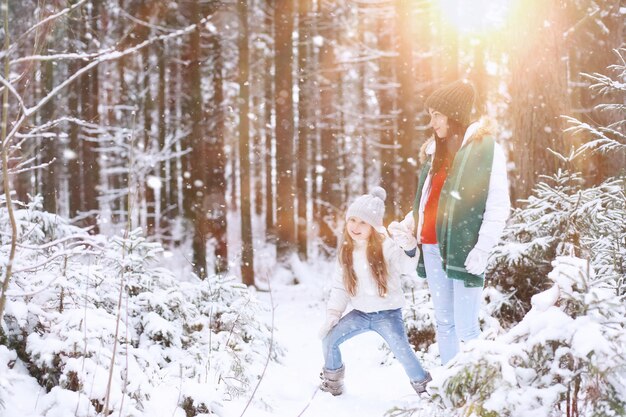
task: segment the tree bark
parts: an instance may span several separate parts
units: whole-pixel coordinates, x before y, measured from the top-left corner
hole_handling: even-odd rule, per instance
[[[559,0],[547,0],[543,2],[524,2],[516,12],[518,18],[514,27],[514,36],[512,44],[516,46],[511,55],[511,81],[510,85],[513,151],[512,155],[514,160],[516,169],[512,183],[512,203],[529,196],[540,175],[548,175],[556,172],[559,160],[549,152],[548,148],[558,152],[563,152],[563,140],[561,115],[568,114],[569,108],[566,84],[566,72],[561,41],[562,27],[559,14]]]
[[[75,123],[69,123],[68,139],[67,160],[67,174],[69,197],[69,214],[70,218],[74,217],[81,211],[83,198],[81,180],[82,176],[81,161],[82,155],[79,137],[79,126]],[[78,46],[79,38],[76,34],[80,32],[82,18],[79,11],[74,11],[68,20],[69,51],[76,53],[82,52]],[[83,79],[77,80],[68,87],[68,111],[69,115],[76,118],[80,117],[79,110],[79,101],[81,84]],[[68,64],[68,73],[72,74],[80,69],[80,62],[76,60],[70,60]]]
[[[398,33],[396,71],[399,84],[399,114],[397,136],[398,148],[398,197],[394,202],[398,205],[396,214],[404,215],[412,208],[415,191],[417,187],[417,177],[415,165],[419,149],[415,131],[417,98],[415,92],[416,80],[413,62],[413,46],[411,29],[413,25],[412,10],[413,3],[408,0],[396,0],[396,8]]]
[[[268,70],[268,74],[264,79],[264,86],[265,108],[264,116],[265,122],[264,136],[265,154],[265,221],[266,237],[268,241],[274,242],[275,233],[273,177],[272,173],[274,160],[273,156],[274,132],[272,113],[274,108],[273,97],[274,92],[272,76],[275,72],[274,60],[272,58],[273,47],[270,43],[267,47],[269,51],[268,55],[265,59]],[[274,4],[272,0],[268,0],[266,4],[267,6],[265,22],[268,38],[274,39],[274,23],[273,18],[275,14]]]
[[[143,149],[149,149],[154,148],[155,143],[152,139],[152,132],[154,105],[154,101],[152,93],[152,73],[150,64],[151,52],[153,48],[147,46],[142,50],[141,59],[142,66],[141,71],[143,84],[142,88],[145,93],[143,100],[143,141],[144,145]],[[155,189],[145,181],[141,186],[144,191],[144,205],[146,210],[145,215],[145,220],[146,234],[150,236],[154,235],[156,226],[155,211]],[[146,175],[157,175],[158,167],[153,167]],[[142,178],[142,180],[147,180],[147,178]]]
[[[278,261],[284,263],[295,250],[296,242],[294,218],[295,204],[294,146],[294,138],[293,81],[292,71],[293,59],[293,48],[292,37],[294,18],[294,9],[293,0],[279,0],[276,9],[275,24],[276,66],[275,77],[276,141],[276,214],[277,248]]]
[[[47,163],[50,165],[44,171],[41,176],[41,190],[43,197],[43,206],[44,210],[50,213],[58,213],[57,208],[57,199],[59,172],[62,163],[59,159],[58,149],[60,146],[58,138],[42,138],[41,163]],[[42,82],[43,89],[42,96],[46,95],[53,89],[54,83],[54,67],[52,61],[45,61],[42,65]],[[41,120],[43,123],[53,120],[55,111],[55,100],[51,100],[41,108]]]
[[[308,62],[310,58],[309,50],[310,48],[309,15],[311,0],[298,0],[298,29],[299,33],[298,54],[298,83],[299,89],[298,112],[298,141],[297,158],[298,162],[296,166],[297,176],[296,180],[298,209],[297,218],[297,235],[298,253],[301,259],[306,260],[308,247],[308,221],[307,217],[309,165],[309,149],[308,145],[311,137],[309,106],[311,105],[309,94],[310,86],[310,72]]]
[[[82,200],[81,209],[86,215],[84,223],[92,228],[92,233],[98,233],[97,215],[99,210],[100,170],[97,148],[97,134],[85,130],[81,136],[82,160]],[[98,110],[99,104],[99,69],[96,65],[92,70],[82,76],[81,83],[81,106],[82,118],[90,124],[98,125],[100,121]],[[98,25],[100,9],[100,0],[91,0],[91,7],[84,7],[86,21],[85,23],[90,33],[83,33],[83,43],[87,51],[92,49],[88,46],[92,35],[99,33]]]
[[[327,254],[334,253],[337,245],[336,225],[341,217],[341,184],[338,171],[339,155],[336,137],[336,111],[335,107],[336,97],[335,91],[339,79],[335,56],[336,28],[334,24],[332,4],[323,3],[320,9],[322,19],[320,23],[320,33],[323,38],[323,43],[319,51],[320,69],[320,79],[319,83],[320,95],[320,137],[319,158],[322,169],[322,176],[317,216],[318,220],[320,238],[325,247]]]
[[[396,176],[396,152],[394,148],[396,139],[396,121],[394,117],[395,103],[395,77],[393,71],[393,64],[391,58],[381,57],[379,65],[379,84],[382,86],[378,92],[380,107],[380,115],[381,119],[380,123],[382,127],[381,134],[380,167],[382,187],[386,190],[387,195],[385,203],[386,208],[384,222],[386,225],[396,217],[395,208],[393,204],[397,201],[396,196],[397,177]],[[393,50],[393,35],[389,21],[381,19],[379,23],[379,50],[387,52]]]
[[[219,35],[211,33],[209,43],[213,66],[212,70],[214,98],[208,118],[212,121],[207,152],[209,170],[207,180],[207,188],[209,228],[208,233],[214,240],[215,247],[214,251],[215,259],[215,273],[220,274],[228,271],[227,220],[227,212],[226,195],[227,189],[225,176],[226,160],[224,137],[224,119],[223,65],[222,50]]]
[[[159,149],[165,149],[166,145],[167,129],[167,122],[168,120],[166,112],[167,105],[166,98],[166,91],[167,87],[166,74],[167,65],[166,56],[167,51],[165,42],[159,42],[156,49],[158,66],[157,109],[158,107],[157,136],[157,142]],[[163,232],[168,226],[168,220],[172,214],[168,209],[170,202],[170,192],[172,183],[169,178],[170,172],[168,169],[169,161],[161,161],[158,165],[155,175],[159,178],[161,185],[159,192],[159,198],[155,200],[155,232],[163,242],[166,238]]]
[[[238,1],[237,6],[240,24],[239,43],[239,147],[240,171],[239,175],[240,183],[241,238],[242,242],[241,268],[242,282],[250,287],[255,284],[254,271],[254,253],[252,237],[251,210],[250,165],[250,141],[249,96],[249,58],[248,35],[248,10],[247,1]]]
[[[189,52],[187,74],[190,87],[188,101],[188,112],[190,116],[191,130],[191,142],[192,150],[190,163],[191,167],[191,173],[189,186],[192,192],[190,196],[191,202],[190,208],[194,225],[193,248],[193,260],[194,272],[203,280],[207,275],[206,243],[208,231],[208,222],[205,201],[207,193],[205,165],[207,159],[203,125],[203,110],[200,66],[201,62],[200,28],[190,33]],[[190,4],[192,23],[199,26],[200,18],[200,11],[199,0],[193,0]]]

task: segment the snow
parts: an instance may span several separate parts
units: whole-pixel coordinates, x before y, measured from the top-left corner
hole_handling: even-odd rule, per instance
[[[161,189],[163,184],[162,183],[161,179],[155,176],[151,175],[147,177],[147,186],[150,188],[155,189],[153,190]]]
[[[77,158],[77,153],[70,149],[64,149],[63,154],[64,159],[68,161],[71,160],[73,160]]]
[[[548,290],[541,293],[536,294],[531,297],[531,303],[534,308],[539,311],[546,311],[550,307],[556,304],[560,294],[560,291],[558,285],[554,285]]]
[[[590,273],[587,260],[571,257],[557,257],[548,276],[554,285],[531,299],[532,310],[509,331],[503,330],[487,311],[506,302],[506,297],[490,286],[484,292],[490,303],[482,309],[483,335],[463,345],[460,353],[445,367],[439,366],[436,342],[416,354],[434,378],[428,389],[431,396],[417,397],[399,363],[391,357],[379,336],[369,332],[346,341],[341,348],[346,371],[344,395],[336,397],[317,389],[323,361],[318,331],[325,318],[325,296],[335,261],[314,255],[305,263],[294,254],[284,265],[276,264],[275,247],[256,241],[255,264],[260,290],[246,289],[236,276],[201,281],[189,276],[188,245],[163,253],[161,246],[146,241],[137,229],[127,239],[91,237],[103,245],[104,263],[90,261],[84,270],[78,258],[71,258],[66,274],[49,283],[56,267],[15,278],[6,312],[10,325],[23,330],[26,354],[30,355],[30,371],[13,350],[0,345],[0,417],[93,416],[108,393],[109,369],[113,362],[109,406],[124,416],[186,416],[184,407],[193,408],[195,415],[283,417],[380,417],[392,410],[414,410],[408,415],[449,416],[467,413],[473,401],[502,416],[514,409],[516,417],[552,416],[575,373],[581,371],[587,387],[603,373],[614,372],[616,396],[624,392],[623,375],[613,370],[626,342],[622,329],[611,325],[624,317],[608,317],[617,299]],[[21,209],[16,215],[32,239],[21,247],[19,266],[40,261],[34,249],[35,241],[54,252],[55,245],[46,243],[45,225],[53,220],[62,224],[55,231],[57,242],[71,242],[72,233],[79,233],[55,216]],[[433,328],[433,311],[424,280],[407,277],[407,323],[419,329]],[[117,334],[117,271],[123,268],[132,295],[125,300]],[[519,254],[518,244],[510,243],[503,253]],[[232,272],[237,269],[237,251],[230,251]],[[570,314],[570,307],[586,306],[585,313]],[[569,360],[584,365],[573,369],[561,365]],[[61,288],[65,297],[63,312],[58,309]],[[118,333],[117,358],[110,350]],[[229,232],[229,244],[239,231],[235,226]],[[153,266],[146,260],[159,257],[161,265]],[[606,395],[606,385],[597,384],[600,394]],[[120,247],[132,249],[119,259]],[[76,392],[70,387],[82,384]]]
[[[342,355],[346,366],[345,391],[343,395],[336,397],[318,390],[319,375],[323,362],[320,341],[317,336],[319,327],[323,324],[325,312],[323,297],[324,278],[314,270],[304,271],[302,264],[299,276],[300,284],[274,287],[272,295],[275,305],[276,342],[285,347],[287,353],[280,363],[271,363],[246,415],[257,417],[266,417],[298,416],[307,406],[304,416],[365,417],[379,417],[402,400],[418,400],[400,364],[393,360],[389,365],[381,365],[387,355],[380,348],[383,340],[375,333],[366,333],[349,340],[342,345]],[[246,399],[223,404],[228,416],[239,416],[245,405]],[[259,293],[260,298],[269,302],[269,293]],[[304,276],[302,272],[308,272],[310,276]]]
[[[290,268],[276,268],[272,271],[268,247],[256,254],[264,260],[256,264],[271,277],[266,290],[254,294],[268,308],[260,312],[257,318],[266,323],[274,323],[273,345],[285,353],[276,361],[269,361],[260,381],[252,381],[250,389],[240,396],[221,396],[213,388],[216,381],[203,378],[181,380],[177,364],[182,336],[174,323],[154,311],[168,310],[168,305],[183,300],[159,297],[150,302],[153,310],[143,314],[142,320],[145,338],[153,339],[162,333],[172,344],[171,349],[154,344],[134,350],[132,364],[168,357],[174,362],[157,376],[161,381],[142,402],[142,410],[129,411],[128,415],[161,416],[186,416],[180,405],[182,398],[190,398],[200,411],[205,404],[218,416],[288,417],[301,415],[306,417],[345,416],[379,417],[393,409],[413,408],[435,416],[440,412],[428,396],[418,397],[412,389],[400,364],[389,357],[379,336],[373,333],[362,334],[344,343],[342,353],[346,368],[345,393],[338,398],[317,389],[322,365],[321,342],[316,336],[325,316],[324,296],[333,262],[319,259],[303,262],[295,255],[289,260]],[[571,338],[572,351],[579,357],[611,353],[606,347],[609,343],[598,324],[586,316],[572,318],[556,305],[563,286],[566,294],[572,291],[572,282],[567,277],[579,278],[575,271],[585,270],[584,261],[573,258],[559,258],[552,273],[556,285],[532,298],[533,308],[519,324],[502,336],[486,331],[480,339],[467,343],[450,367],[437,366],[436,344],[417,354],[435,379],[428,389],[433,393],[441,392],[448,380],[455,377],[463,364],[495,363],[500,370],[500,381],[483,405],[489,410],[502,410],[514,403],[517,408],[516,416],[549,416],[554,403],[567,387],[546,379],[541,387],[532,384],[540,377],[533,369],[516,365],[509,360],[513,357],[524,357],[526,347]],[[83,379],[98,381],[91,389],[89,397],[55,387],[47,394],[31,376],[14,352],[0,345],[0,393],[6,407],[0,416],[39,416],[94,415],[90,399],[104,398],[108,373],[94,361],[70,358],[65,365],[66,369],[86,375]],[[29,346],[41,356],[39,361],[50,361],[54,354],[69,342],[82,345],[82,333],[70,330],[63,341],[32,334]],[[70,322],[58,324],[73,330],[82,318],[96,327],[111,325],[105,319],[106,314],[96,309],[64,316]],[[131,364],[127,390],[140,393],[143,380],[141,369]],[[21,318],[25,313],[21,303],[10,303],[12,314]],[[119,406],[122,396],[112,395],[111,406]],[[167,260],[177,263],[179,256],[170,252]],[[219,364],[225,351],[214,355],[213,361]],[[431,309],[430,305],[423,304],[418,310]],[[262,355],[266,358],[269,348],[267,344]],[[113,393],[122,392],[118,385]],[[112,333],[113,329],[107,329],[103,334]]]

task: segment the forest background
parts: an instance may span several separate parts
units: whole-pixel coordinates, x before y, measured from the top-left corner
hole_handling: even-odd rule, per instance
[[[555,173],[564,163],[553,151],[566,155],[585,140],[580,133],[566,132],[568,115],[587,123],[607,125],[624,115],[597,111],[595,105],[606,98],[587,88],[592,82],[580,74],[602,72],[617,59],[615,50],[623,44],[624,9],[620,1],[608,0],[462,2],[457,0],[333,1],[130,1],[82,0],[71,2],[4,2],[8,10],[4,38],[4,95],[9,104],[3,116],[3,143],[11,176],[8,184],[17,201],[28,202],[31,195],[42,195],[44,209],[109,236],[130,223],[144,230],[149,239],[167,246],[193,239],[191,259],[198,276],[238,269],[244,284],[254,284],[253,240],[274,243],[279,264],[295,253],[303,260],[315,253],[333,254],[344,207],[350,199],[378,183],[388,191],[387,222],[406,213],[412,204],[419,165],[418,149],[431,134],[422,101],[435,88],[460,77],[470,79],[479,91],[475,116],[488,115],[508,154],[512,202],[528,197],[541,175]],[[609,156],[585,155],[574,162],[588,184],[597,184],[624,167],[624,154]],[[241,232],[241,247],[227,246],[228,212],[238,214]],[[259,235],[253,235],[252,221],[262,223]],[[240,262],[229,264],[229,250]]]
[[[461,77],[472,81],[478,92],[474,118],[485,117],[505,150],[513,211],[501,240],[491,256],[480,319],[484,335],[448,367],[438,367],[432,307],[424,282],[405,274],[403,285],[407,299],[404,317],[411,344],[435,375],[429,399],[398,406],[402,385],[388,384],[384,401],[376,400],[379,391],[339,402],[313,401],[310,415],[327,415],[340,404],[349,416],[359,406],[398,415],[413,415],[417,406],[425,415],[624,416],[626,323],[626,51],[624,47],[625,3],[617,0],[302,0],[296,1],[0,0],[1,173],[0,233],[0,415],[211,415],[226,415],[221,400],[234,410],[286,408],[285,416],[302,410],[302,395],[315,388],[319,347],[310,326],[322,321],[324,292],[349,201],[378,184],[387,190],[385,225],[410,211],[415,194],[420,148],[431,135],[423,100],[437,87]],[[373,388],[357,372],[389,374],[375,348],[372,355],[354,367],[352,390]],[[293,383],[290,395],[271,398],[284,390],[286,374]]]

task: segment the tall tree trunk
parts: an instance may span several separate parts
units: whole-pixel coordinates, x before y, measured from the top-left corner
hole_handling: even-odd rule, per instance
[[[325,251],[329,254],[334,252],[337,246],[337,236],[335,232],[336,223],[341,216],[341,183],[338,172],[339,155],[336,138],[336,111],[335,107],[336,99],[335,93],[339,79],[335,56],[335,34],[333,5],[328,3],[322,3],[320,12],[324,19],[320,21],[320,32],[323,38],[323,44],[320,48],[319,56],[320,64],[320,78],[319,84],[320,96],[320,131],[319,161],[322,168],[322,179],[317,212],[320,238],[325,247]]]
[[[274,60],[272,58],[274,49],[270,43],[267,47],[269,50],[265,59],[268,70],[268,75],[264,77],[265,117],[264,141],[265,149],[265,222],[266,236],[269,241],[273,241],[273,236],[275,236],[274,211],[274,204],[273,177],[272,173],[273,169],[273,151],[274,137],[273,118],[272,116],[274,107],[273,99],[274,95],[273,82],[274,80],[272,76],[275,72]],[[273,1],[267,0],[265,25],[267,32],[268,38],[274,39],[274,23],[273,19],[275,12]]]
[[[210,112],[207,117],[212,122],[209,139],[207,154],[207,164],[209,172],[207,177],[208,219],[208,234],[214,239],[215,273],[222,274],[228,270],[227,223],[227,211],[226,196],[227,188],[225,176],[226,160],[224,137],[224,119],[223,66],[222,52],[219,35],[211,33],[209,43],[212,66],[211,71],[214,92],[213,103],[207,110]]]
[[[82,192],[81,181],[82,176],[81,163],[82,153],[79,138],[79,126],[75,123],[69,123],[68,142],[68,151],[64,152],[67,157],[67,174],[69,198],[69,216],[74,217],[81,211],[83,198]],[[80,47],[78,34],[81,30],[82,22],[80,11],[74,11],[68,20],[69,50],[74,53],[80,54],[82,51]],[[80,118],[79,105],[80,89],[82,80],[80,79],[68,86],[68,112],[71,117]],[[73,74],[80,69],[80,62],[76,60],[70,60],[68,64],[68,70],[69,74]]]
[[[358,190],[362,194],[368,193],[369,175],[370,168],[369,163],[371,159],[369,152],[369,141],[372,135],[370,124],[371,120],[368,110],[367,96],[366,92],[368,83],[367,82],[369,76],[368,63],[364,62],[359,65],[358,88],[358,100],[359,124],[357,127],[358,135],[358,143],[361,159],[361,173]],[[359,54],[366,55],[365,46],[367,42],[366,32],[368,29],[367,20],[367,13],[363,12],[359,14],[359,27],[358,32],[360,47]]]
[[[399,115],[397,136],[399,164],[398,198],[394,201],[399,205],[398,210],[402,215],[411,210],[414,198],[414,193],[417,187],[417,177],[415,163],[418,153],[418,142],[415,137],[416,109],[417,102],[415,90],[415,77],[413,65],[413,46],[411,29],[415,21],[412,17],[413,7],[413,2],[406,0],[396,0],[396,5],[398,36],[397,48],[396,69],[399,86]]]
[[[294,126],[293,95],[292,91],[293,85],[292,67],[293,61],[293,48],[292,37],[294,18],[294,9],[293,0],[279,0],[276,8],[275,29],[276,61],[275,81],[276,137],[276,218],[277,242],[277,256],[280,263],[285,262],[294,250],[296,241],[294,220],[295,198],[294,163]]]
[[[238,193],[239,182],[238,155],[238,148],[233,147],[231,151],[228,156],[229,156],[228,162],[230,173],[228,176],[230,185],[229,188],[229,196],[228,201],[230,202],[229,206],[229,210],[234,212],[239,210]]]
[[[264,181],[265,169],[264,163],[265,151],[264,141],[266,126],[265,112],[267,103],[265,99],[265,80],[269,78],[266,57],[266,47],[267,43],[265,22],[268,8],[265,0],[252,0],[249,5],[249,37],[251,42],[250,57],[250,98],[252,108],[251,112],[254,116],[251,120],[252,152],[251,169],[253,185],[253,210],[255,218],[260,218],[264,215],[265,193]],[[256,70],[263,67],[263,71]],[[257,47],[262,43],[263,47]]]
[[[252,138],[252,153],[254,157],[251,162],[252,178],[254,185],[253,184],[254,205],[253,210],[255,218],[259,218],[263,215],[264,201],[264,187],[263,183],[264,177],[264,159],[265,152],[263,139],[264,135],[263,131],[266,129],[264,125],[265,121],[263,114],[264,99],[263,86],[265,74],[258,72],[252,77],[251,84],[256,87],[255,93],[251,93],[252,112],[255,116],[254,118]],[[251,59],[254,63],[263,60],[253,54]],[[261,90],[259,93],[259,85]]]
[[[185,103],[183,91],[185,87],[184,77],[185,73],[182,63],[182,58],[183,48],[180,40],[177,40],[173,59],[169,66],[171,75],[170,80],[171,89],[169,103],[171,118],[174,122],[171,126],[170,132],[171,138],[178,138],[181,130],[185,128],[178,122],[183,120],[183,111]],[[180,152],[187,149],[185,140],[176,140],[175,150],[177,154],[176,158],[169,163],[169,204],[173,205],[172,214],[172,218],[186,217],[184,197],[186,196],[185,185],[185,162],[189,156],[181,156]]]
[[[143,132],[143,137],[144,149],[153,149],[152,136],[153,113],[154,107],[154,99],[152,93],[152,72],[150,62],[152,48],[147,46],[142,49],[141,60],[142,66],[141,70],[143,83],[142,89],[145,93],[143,99],[143,119],[144,123]],[[155,189],[147,183],[143,183],[142,187],[145,191],[144,197],[145,199],[144,205],[146,210],[145,215],[146,233],[150,236],[154,235],[155,231]],[[147,175],[156,175],[157,166],[154,167]]]
[[[299,89],[298,112],[298,141],[297,158],[298,162],[296,166],[297,176],[296,184],[298,205],[297,222],[297,233],[298,253],[301,259],[307,259],[308,218],[307,220],[309,164],[309,151],[308,146],[311,136],[309,108],[311,104],[309,96],[310,86],[310,72],[308,62],[310,58],[309,49],[311,40],[309,29],[309,13],[311,5],[311,0],[298,0],[298,30],[299,34],[298,51],[298,81]]]
[[[429,121],[429,116],[424,106],[424,102],[427,96],[431,92],[434,83],[433,68],[434,63],[433,56],[434,43],[432,33],[432,26],[428,24],[417,25],[415,37],[415,43],[418,58],[415,63],[416,97],[417,106],[416,109],[416,122],[417,126],[426,126]],[[421,2],[420,6],[415,11],[415,20],[421,22],[431,22],[433,13],[431,2]],[[423,144],[428,138],[430,133],[430,129],[416,129],[414,143],[415,149],[419,150]],[[418,150],[412,156],[415,160],[417,165],[420,163]],[[408,194],[413,197],[415,197],[416,187]],[[412,175],[416,176],[417,172]]]
[[[59,171],[62,163],[59,159],[58,149],[60,145],[57,138],[42,138],[43,145],[41,153],[41,162],[50,164],[41,177],[41,189],[44,200],[43,205],[44,210],[50,213],[58,213],[57,208],[57,198]],[[53,89],[54,83],[54,66],[52,61],[44,61],[42,65],[42,82],[43,88],[42,95],[45,96]],[[51,100],[41,109],[41,119],[44,123],[53,120],[55,107],[55,100]]]
[[[393,205],[397,200],[395,196],[396,184],[395,159],[396,155],[395,148],[395,121],[393,116],[395,108],[395,80],[391,58],[381,57],[379,65],[379,83],[381,87],[378,94],[379,96],[381,123],[382,128],[381,135],[380,166],[382,185],[387,192],[385,218],[385,225],[396,217],[395,213],[396,209]],[[393,34],[388,20],[380,20],[379,49],[387,53],[393,49]]]
[[[239,125],[240,191],[241,234],[242,244],[241,266],[242,282],[249,286],[254,285],[255,281],[254,272],[254,251],[252,237],[251,210],[250,167],[250,141],[249,96],[249,58],[248,35],[248,10],[247,1],[238,1],[237,6],[240,21],[239,48]]]
[[[98,160],[97,141],[97,134],[83,131],[82,138],[82,193],[83,197],[81,209],[86,213],[85,224],[92,228],[93,233],[98,233],[97,216],[99,205],[98,199],[100,186],[100,168]],[[84,120],[91,124],[98,125],[99,121],[99,70],[97,66],[81,77],[81,111]],[[99,30],[98,24],[100,15],[100,0],[91,0],[91,7],[84,8],[86,13],[91,12],[86,17],[85,27],[90,33],[83,33],[83,43],[87,50],[92,49],[88,46],[94,36],[98,38]]]
[[[165,149],[166,145],[167,129],[167,120],[166,108],[167,110],[166,95],[167,84],[166,77],[166,71],[167,67],[166,54],[168,50],[164,41],[157,43],[156,53],[158,54],[158,77],[157,104],[158,112],[157,135],[157,141],[159,149]],[[161,161],[158,165],[156,174],[162,184],[159,191],[159,198],[155,200],[155,224],[156,228],[155,232],[163,242],[166,238],[162,230],[167,227],[169,219],[171,215],[168,210],[170,202],[170,184],[172,183],[169,178],[171,174],[168,168],[169,161]]]
[[[127,68],[130,58],[122,57],[116,62],[117,77],[118,83],[113,95],[111,106],[114,107],[113,103],[129,103],[131,94],[129,85],[126,81],[126,75],[129,70]],[[113,199],[110,203],[112,214],[112,222],[115,224],[123,222],[127,220],[127,216],[126,209],[128,205],[126,200],[131,197],[128,192],[124,197]],[[121,190],[129,187],[129,175],[121,173],[117,174],[110,174],[110,179],[109,186],[110,190]],[[117,125],[122,125],[126,124],[126,116],[120,112],[114,110],[112,113],[113,116],[111,121]],[[124,2],[120,0],[119,7],[124,9]]]
[[[200,20],[200,0],[193,0],[190,4],[192,23],[199,27],[190,34],[187,76],[190,84],[188,103],[188,114],[190,114],[192,151],[190,162],[191,173],[189,186],[192,191],[191,196],[191,212],[194,226],[193,249],[193,263],[195,273],[203,279],[207,276],[206,244],[208,229],[205,200],[207,196],[205,165],[207,160],[203,124],[203,110],[200,66],[202,61],[201,57],[200,30],[199,26]]]
[[[513,44],[517,47],[512,51],[511,64],[511,82],[510,86],[511,98],[512,136],[514,149],[512,153],[516,169],[512,192],[512,201],[528,197],[540,175],[555,173],[559,162],[556,157],[549,152],[548,148],[559,152],[563,151],[562,125],[560,116],[569,112],[566,84],[566,71],[561,47],[562,25],[559,15],[559,0],[547,0],[543,2],[525,2],[520,4],[516,14],[518,18],[515,23]]]

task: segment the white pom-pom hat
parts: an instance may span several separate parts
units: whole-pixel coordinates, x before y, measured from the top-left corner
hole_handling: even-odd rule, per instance
[[[348,208],[346,215],[346,221],[351,217],[357,217],[370,224],[378,233],[385,233],[386,229],[383,225],[383,219],[385,210],[385,206],[384,202],[386,197],[386,191],[381,187],[376,186],[369,193],[358,197]]]

